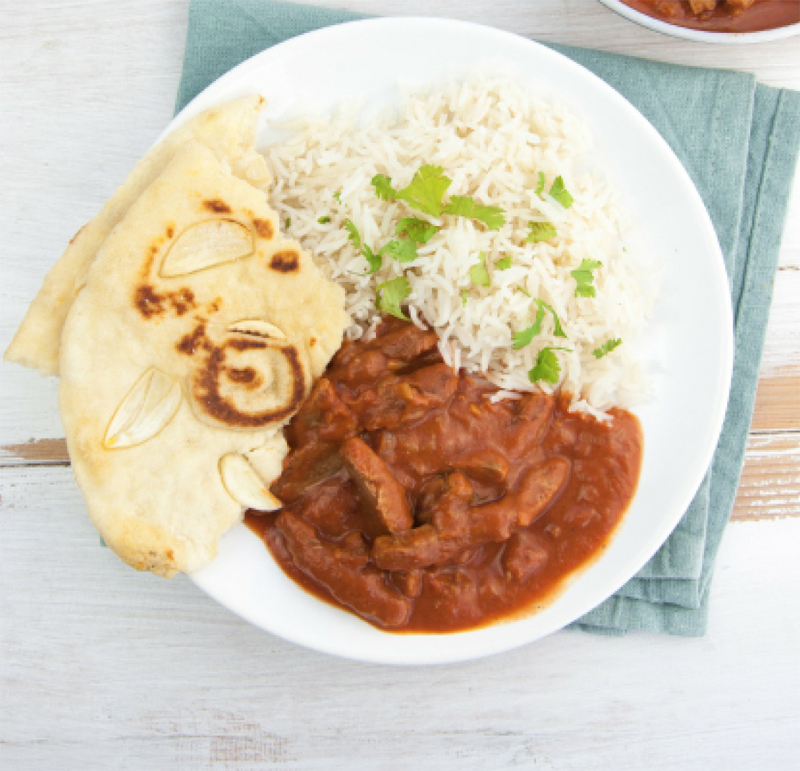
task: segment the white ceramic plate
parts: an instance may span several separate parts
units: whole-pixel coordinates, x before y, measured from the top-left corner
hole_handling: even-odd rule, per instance
[[[365,97],[372,109],[398,102],[397,81],[419,86],[480,73],[503,74],[569,103],[592,126],[602,163],[641,225],[646,247],[665,262],[663,297],[650,340],[664,371],[656,401],[638,412],[644,430],[645,450],[638,492],[604,557],[574,578],[551,605],[536,615],[472,631],[446,635],[388,634],[305,593],[283,574],[261,541],[242,524],[223,537],[218,558],[191,578],[226,607],[263,629],[302,645],[336,655],[368,661],[403,664],[440,663],[471,659],[510,649],[559,630],[607,598],[642,567],[672,531],[691,500],[711,460],[726,408],[732,361],[732,324],[727,280],[716,236],[703,204],[681,164],[651,125],[617,92],[574,62],[522,37],[468,23],[445,20],[405,18],[361,21],[323,29],[285,42],[246,61],[206,89],[172,123],[168,131],[207,107],[256,92],[268,98],[268,118],[281,120],[312,112],[326,112],[349,98]]]
[[[636,23],[660,33],[697,42],[728,44],[746,44],[771,41],[785,38],[800,34],[800,23],[787,25],[777,28],[759,31],[742,33],[721,33],[687,28],[665,22],[642,13],[630,7],[620,0],[599,0],[605,5],[619,14]]]

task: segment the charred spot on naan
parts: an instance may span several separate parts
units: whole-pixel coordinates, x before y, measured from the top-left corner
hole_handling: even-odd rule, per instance
[[[158,293],[151,284],[142,284],[136,288],[133,301],[134,306],[145,319],[149,319],[167,312],[172,309],[177,316],[182,316],[197,307],[194,291],[187,287],[183,287],[171,292]]]
[[[275,253],[272,257],[270,263],[270,268],[281,273],[289,273],[298,270],[300,257],[299,253],[295,250],[284,250]]]
[[[202,202],[203,207],[209,211],[220,214],[230,214],[232,211],[231,207],[225,202],[219,199],[207,199]]]
[[[269,240],[273,238],[275,231],[273,223],[269,220],[256,217],[253,217],[252,222],[256,232],[262,239]]]
[[[258,429],[284,421],[296,411],[306,396],[308,375],[296,348],[284,342],[279,344],[247,335],[230,336],[220,346],[210,343],[205,361],[193,372],[191,390],[192,402],[198,417],[215,425],[241,429]],[[256,351],[265,366],[256,369],[252,362],[242,367],[229,362],[228,355],[243,354]],[[243,396],[242,391],[259,391],[255,399],[240,399],[240,404],[236,404],[236,396]]]

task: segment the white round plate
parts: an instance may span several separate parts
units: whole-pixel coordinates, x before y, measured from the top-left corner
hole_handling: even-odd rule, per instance
[[[442,663],[471,659],[514,648],[565,627],[611,595],[646,563],[675,527],[692,498],[712,458],[726,407],[732,360],[732,324],[728,284],[716,236],[701,199],[678,160],[654,128],[616,91],[573,61],[522,37],[469,23],[438,19],[407,18],[367,20],[331,27],[291,39],[248,60],[215,82],[180,113],[167,131],[208,107],[257,92],[268,99],[267,118],[278,121],[310,113],[325,113],[348,99],[361,98],[373,109],[399,102],[398,83],[422,86],[478,74],[508,75],[524,86],[567,102],[591,126],[603,167],[640,225],[646,248],[664,262],[663,294],[650,338],[663,372],[655,401],[637,412],[644,428],[645,450],[638,492],[604,556],[574,578],[549,606],[535,615],[467,632],[442,635],[386,633],[307,594],[283,574],[261,541],[242,524],[225,535],[215,562],[191,576],[196,583],[223,605],[259,627],[301,645],[351,659],[398,664]]]
[[[696,42],[727,44],[746,44],[778,40],[800,34],[800,23],[792,24],[770,29],[752,32],[728,33],[707,31],[688,28],[669,23],[647,15],[627,5],[620,0],[599,0],[602,4],[626,18],[640,25],[660,33]]]

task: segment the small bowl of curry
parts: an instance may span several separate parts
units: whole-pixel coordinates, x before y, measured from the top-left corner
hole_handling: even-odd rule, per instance
[[[800,34],[800,0],[600,0],[603,4],[628,19],[657,32],[698,42],[725,43],[747,43],[772,41]]]

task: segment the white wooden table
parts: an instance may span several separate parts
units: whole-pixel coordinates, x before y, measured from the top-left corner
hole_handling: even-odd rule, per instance
[[[56,382],[5,364],[0,370],[0,769],[187,769],[501,769],[800,769],[800,302],[800,186],[796,186],[784,242],[747,464],[732,523],[726,533],[712,590],[710,630],[703,640],[634,635],[620,639],[565,632],[500,657],[443,668],[394,669],[340,661],[300,649],[252,628],[207,598],[184,577],[169,581],[133,573],[99,545],[68,468],[56,405]],[[170,118],[178,83],[186,24],[187,0],[94,0],[65,4],[35,0],[3,0],[0,28],[0,271],[0,349],[4,349],[47,269],[79,226],[94,214]],[[474,20],[538,38],[675,62],[753,71],[764,83],[800,89],[800,38],[756,46],[720,47],[673,40],[634,26],[591,0],[319,0],[321,4],[380,14],[433,14]]]

